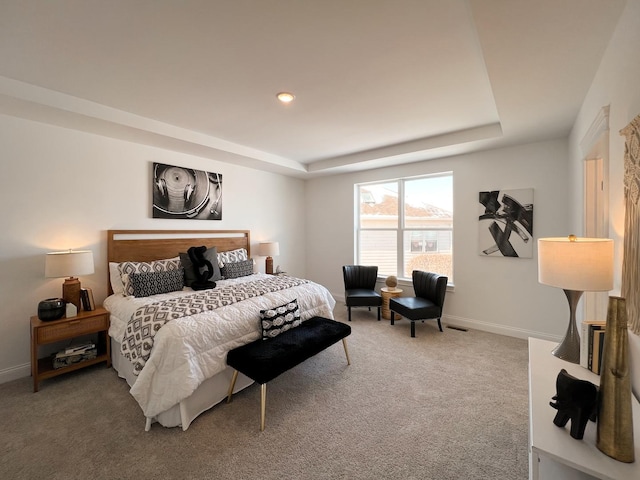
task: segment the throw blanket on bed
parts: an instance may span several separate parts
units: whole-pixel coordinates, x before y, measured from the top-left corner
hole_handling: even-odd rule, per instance
[[[196,314],[228,305],[250,298],[281,290],[290,288],[309,282],[295,277],[275,277],[209,290],[200,291],[196,293],[160,302],[149,304],[139,308],[128,322],[124,338],[121,344],[121,353],[132,362],[134,374],[138,375],[144,366],[151,352],[155,334],[166,322],[178,318]]]

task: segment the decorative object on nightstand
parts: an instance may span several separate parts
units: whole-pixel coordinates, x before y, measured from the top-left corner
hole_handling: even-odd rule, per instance
[[[75,304],[71,303],[72,302],[67,302],[65,306],[66,307],[65,316],[68,318],[77,316],[78,311],[79,311]]]
[[[572,363],[580,363],[580,339],[576,324],[576,309],[579,301],[584,291],[610,291],[613,287],[613,240],[600,238],[577,238],[574,234],[567,237],[543,238],[538,239],[538,279],[541,284],[549,285],[563,289],[569,303],[570,313],[569,325],[563,341],[553,350],[552,354],[559,358]]]
[[[273,256],[279,256],[279,242],[260,242],[258,248],[258,254],[261,256],[266,256],[265,267],[265,273],[269,274],[273,274]]]
[[[39,302],[38,308],[38,318],[43,321],[50,321],[59,319],[65,316],[65,301],[61,298],[49,298]]]
[[[598,449],[607,455],[622,462],[631,463],[635,461],[630,367],[629,360],[627,318],[626,303],[624,298],[609,296],[607,319],[607,325],[600,382],[600,393],[596,445]]]
[[[63,285],[63,293],[62,297],[65,302],[74,304],[78,313],[81,309],[81,302],[80,297],[81,285],[78,276],[94,274],[93,252],[89,250],[79,251],[69,250],[60,252],[51,252],[46,255],[45,264],[45,277],[52,278],[67,277]]]

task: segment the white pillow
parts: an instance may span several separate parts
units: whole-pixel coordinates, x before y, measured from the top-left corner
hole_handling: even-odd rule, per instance
[[[124,285],[121,278],[118,268],[119,263],[113,262],[109,262],[109,274],[111,286],[114,294],[122,294],[124,290]]]
[[[222,252],[218,252],[218,263],[220,268],[224,267],[225,263],[234,263],[242,261],[248,260],[247,250],[243,248]]]

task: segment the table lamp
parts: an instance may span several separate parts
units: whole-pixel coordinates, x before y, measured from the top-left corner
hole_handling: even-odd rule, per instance
[[[584,291],[610,291],[613,287],[613,259],[614,247],[613,240],[600,238],[579,238],[571,234],[569,237],[544,238],[538,239],[538,277],[539,283],[563,289],[568,300],[570,311],[569,325],[563,341],[551,352],[557,357],[572,363],[579,363],[580,357],[580,339],[576,325],[576,309],[581,296]]]
[[[265,269],[266,274],[273,274],[273,260],[272,256],[279,256],[279,242],[260,242],[258,248],[258,254],[262,256],[266,256]]]
[[[63,285],[63,293],[62,297],[64,301],[75,305],[79,313],[81,309],[80,296],[81,285],[77,276],[93,274],[94,270],[93,254],[92,251],[77,251],[70,250],[59,252],[51,252],[46,255],[45,268],[45,277],[54,278],[67,277]]]

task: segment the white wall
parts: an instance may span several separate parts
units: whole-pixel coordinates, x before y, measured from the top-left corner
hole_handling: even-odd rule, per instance
[[[255,255],[257,243],[262,240],[279,240],[281,255],[273,260],[294,275],[305,276],[305,246],[304,181],[168,151],[0,115],[0,202],[2,206],[0,242],[0,350],[0,383],[30,374],[29,318],[37,313],[37,303],[44,298],[61,296],[62,279],[44,278],[44,254],[49,251],[72,248],[93,250],[96,270],[94,275],[80,278],[83,285],[92,288],[98,302],[106,297],[106,229],[250,229]],[[223,173],[223,221],[151,219],[151,165],[154,161]],[[257,257],[259,268],[264,272],[264,257]]]
[[[576,121],[570,139],[571,162],[570,171],[572,178],[581,179],[583,158],[580,145],[601,108],[605,106],[610,106],[609,125],[609,172],[610,187],[609,206],[610,236],[615,242],[615,285],[611,295],[619,295],[620,289],[623,256],[624,216],[625,211],[623,183],[624,165],[624,138],[618,134],[636,115],[640,114],[640,63],[638,59],[638,50],[640,43],[640,0],[629,0],[625,8]],[[632,371],[636,394],[640,399],[640,339],[634,337],[631,342],[633,359]],[[572,217],[577,218],[582,207],[582,184],[575,183],[570,197]]]
[[[529,259],[489,258],[478,255],[478,193],[485,190],[534,188],[534,237],[568,235],[567,178],[568,151],[565,140],[556,140],[365,172],[313,179],[307,184],[308,244],[307,271],[310,278],[327,286],[336,297],[344,297],[341,265],[354,262],[354,184],[364,182],[447,171],[454,171],[454,272],[455,290],[446,294],[444,321],[453,324],[521,337],[532,335],[552,339],[562,338],[567,327],[569,315],[567,300],[561,290],[541,285],[537,282],[537,246],[534,246],[534,257]],[[411,287],[407,287],[404,294],[411,293]]]

